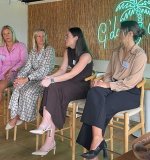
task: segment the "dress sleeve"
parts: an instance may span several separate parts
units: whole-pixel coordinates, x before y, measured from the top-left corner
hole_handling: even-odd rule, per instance
[[[24,67],[22,67],[20,71],[19,71],[17,76],[18,78],[23,77],[27,77],[30,72],[32,69],[32,54],[33,53],[29,54],[29,58],[28,58],[27,62]]]
[[[31,80],[42,80],[43,78],[44,77],[54,69],[55,63],[55,50],[51,47],[47,47],[45,50],[45,56],[41,64],[40,65],[40,66],[37,70],[33,71],[29,76],[28,74],[28,78]]]
[[[128,90],[135,87],[138,83],[142,80],[144,71],[147,61],[147,57],[145,53],[141,51],[137,54],[133,63],[132,69],[129,76],[122,80],[119,80],[115,82],[110,82],[110,86],[111,90],[118,91]]]

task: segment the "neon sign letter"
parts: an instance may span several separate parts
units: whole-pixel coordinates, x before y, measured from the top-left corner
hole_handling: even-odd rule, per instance
[[[111,32],[110,33],[110,39],[114,39],[118,36],[119,30],[119,29],[116,30],[116,16],[115,17],[115,18],[113,26],[113,31]],[[111,21],[109,19],[110,27],[111,25]],[[115,33],[115,29],[116,31]]]
[[[98,39],[100,43],[103,43],[103,47],[106,48],[107,37],[106,33],[107,29],[107,27],[106,23],[101,23],[98,29]]]
[[[150,24],[149,22],[147,33],[148,32],[149,35],[150,33]]]

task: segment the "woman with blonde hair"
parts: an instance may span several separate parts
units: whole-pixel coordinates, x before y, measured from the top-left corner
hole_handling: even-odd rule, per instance
[[[40,84],[41,80],[48,74],[51,73],[54,68],[55,64],[55,51],[52,47],[48,45],[47,39],[47,35],[45,31],[41,29],[38,30],[33,33],[33,48],[30,53],[29,56],[28,60],[26,64],[20,71],[17,76],[17,77],[14,82],[14,86],[15,88],[11,97],[9,105],[9,109],[11,110],[11,118],[9,122],[7,124],[5,129],[8,130],[8,129],[12,129],[15,125],[19,125],[20,124],[24,121],[29,122],[34,120],[36,115],[36,103],[38,96],[42,93],[43,89],[43,88]]]
[[[15,35],[15,33],[12,27],[7,25],[5,26],[3,26],[1,32],[2,44],[0,47],[0,102],[2,98],[2,93],[4,89],[8,87],[14,80],[17,74],[17,73],[20,69],[25,63],[27,59],[27,50],[25,44],[22,43],[18,41]]]

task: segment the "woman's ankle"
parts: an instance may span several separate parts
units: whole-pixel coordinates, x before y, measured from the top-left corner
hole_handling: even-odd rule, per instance
[[[47,151],[55,147],[56,145],[56,143],[54,139],[51,139],[51,141],[50,139],[48,143],[47,139],[44,144],[40,149],[42,151]]]
[[[95,150],[100,144],[103,140],[103,138],[98,137],[94,137],[92,141],[90,150]]]
[[[17,122],[17,120],[18,119],[14,118],[9,120],[9,123],[11,126],[15,126]]]

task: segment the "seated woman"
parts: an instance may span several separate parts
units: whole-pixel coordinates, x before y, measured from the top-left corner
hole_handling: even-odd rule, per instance
[[[95,80],[92,87],[88,92],[87,99],[84,110],[81,120],[83,124],[77,139],[77,143],[78,143],[90,151],[81,155],[85,158],[90,159],[95,158],[102,149],[105,157],[107,156],[106,151],[106,143],[103,137],[106,127],[113,116],[118,112],[135,108],[139,106],[140,98],[140,89],[136,88],[137,83],[138,83],[142,80],[143,76],[144,69],[147,61],[147,57],[143,49],[139,47],[136,43],[139,38],[145,33],[143,29],[141,29],[136,21],[125,21],[121,23],[120,35],[119,36],[121,44],[118,48],[114,50],[105,75],[103,80]]]
[[[2,98],[2,93],[6,87],[7,88],[10,84],[12,84],[17,74],[17,72],[25,63],[27,59],[27,50],[25,45],[17,40],[15,33],[12,27],[11,27],[7,25],[5,26],[3,26],[1,31],[2,43],[3,43],[1,47],[0,45],[0,102]]]
[[[87,47],[83,34],[80,28],[76,27],[69,29],[66,36],[66,49],[64,53],[63,62],[59,70],[54,74],[50,76],[43,79],[41,84],[46,87],[44,91],[44,93],[40,112],[43,117],[42,122],[39,127],[38,129],[30,131],[31,133],[38,134],[42,134],[46,131],[48,131],[45,143],[44,144],[38,151],[32,153],[32,154],[37,155],[45,155],[51,150],[56,148],[56,144],[54,139],[55,129],[56,128],[60,129],[64,127],[63,126],[65,119],[67,107],[70,101],[85,98],[87,94],[88,90],[90,86],[89,82],[85,82],[84,79],[92,74],[92,67],[93,65],[92,58]],[[71,71],[67,72],[68,65],[72,68]]]
[[[132,148],[135,155],[139,160],[150,160],[150,132],[148,133],[147,133],[144,135],[143,135],[140,137],[134,140],[132,144]]]
[[[9,122],[7,124],[5,129],[8,130],[8,129],[12,129],[15,125],[21,124],[23,120],[24,121],[29,122],[34,120],[36,115],[36,102],[38,97],[41,93],[43,91],[43,87],[40,84],[41,80],[49,73],[54,69],[55,61],[55,52],[53,48],[49,46],[48,45],[47,39],[47,35],[44,30],[39,30],[35,31],[33,35],[33,48],[30,53],[29,56],[28,60],[26,64],[19,72],[14,82],[14,86],[15,88],[11,97],[9,105],[9,109],[11,110],[11,118]]]

